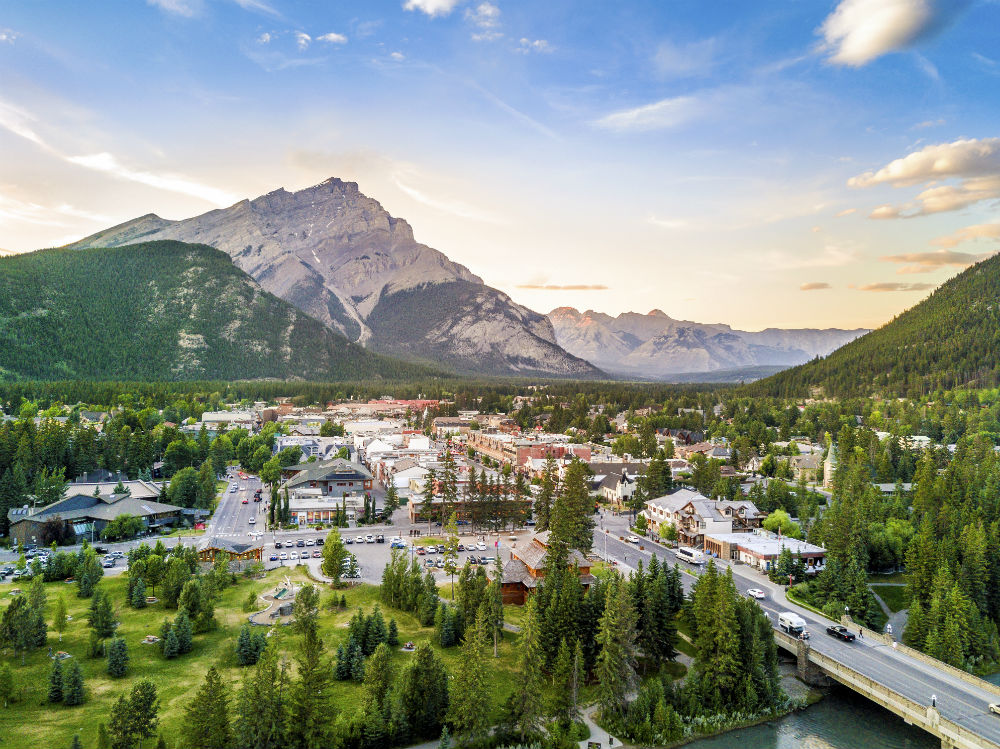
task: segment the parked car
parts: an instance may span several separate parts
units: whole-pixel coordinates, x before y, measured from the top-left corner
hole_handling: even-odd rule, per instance
[[[345,544],[349,544],[353,545],[354,543],[354,538],[352,537],[346,536],[344,539]]]
[[[280,559],[282,560],[286,560],[288,559],[288,555],[287,552],[281,552],[280,555]]]
[[[444,559],[438,559],[437,561],[437,565],[435,565],[439,568],[444,568],[445,564]]]
[[[827,634],[847,642],[851,642],[855,640],[855,635],[847,630],[847,628],[841,625],[831,625],[826,628]]]
[[[359,544],[364,544],[365,542],[365,537],[363,536],[359,536],[354,540]]]
[[[988,707],[990,712],[994,714],[1000,714],[1000,703],[989,703]]]
[[[491,564],[493,561],[493,559],[487,556],[483,555],[484,556],[480,556],[480,564],[485,565]]]
[[[307,539],[305,542],[305,546],[314,546],[316,542],[315,541],[314,539]]]
[[[321,558],[323,553],[317,550],[312,551],[312,557],[315,558]]]
[[[275,548],[278,549],[282,548],[282,542],[278,541],[276,541],[274,545]]]
[[[296,543],[296,547],[300,548],[305,546],[305,542],[303,539],[299,539]]]
[[[752,598],[759,600],[766,598],[766,594],[763,590],[756,588],[752,588],[747,590],[747,595]]]
[[[325,542],[323,538],[317,538],[315,542],[316,546],[323,546]]]
[[[465,551],[465,547],[463,544],[459,543],[457,549],[460,552]]]
[[[116,565],[115,564],[114,560],[106,560],[102,562],[102,567],[105,568],[112,568]]]
[[[366,543],[373,543],[375,542],[375,538],[373,534],[368,534],[365,538]]]
[[[385,539],[383,534],[377,534],[376,537],[376,543],[384,543]]]
[[[435,561],[432,559],[426,559],[424,563],[425,567],[430,568],[435,567]]]
[[[476,549],[480,551],[485,551],[486,549],[486,544],[483,542],[478,542],[476,545]]]
[[[426,555],[426,551],[425,551],[424,547],[420,546],[416,548],[416,554],[421,556]]]
[[[279,559],[278,555],[276,554],[271,554],[269,557],[269,561],[278,561]]]
[[[289,558],[291,560],[297,560],[299,557],[298,553],[294,551],[290,553]]]

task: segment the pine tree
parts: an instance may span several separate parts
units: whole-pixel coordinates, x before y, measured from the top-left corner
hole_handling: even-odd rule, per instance
[[[141,609],[147,607],[147,596],[145,583],[142,578],[138,578],[135,582],[131,598],[131,606],[137,609]]]
[[[411,740],[432,739],[440,735],[442,723],[449,710],[450,700],[449,675],[440,658],[428,644],[423,644],[417,650],[411,663],[403,672],[395,689],[395,709],[399,715],[398,722],[408,726]]]
[[[115,628],[114,615],[110,598],[99,586],[94,592],[88,617],[89,625],[100,638],[109,638],[114,634]]]
[[[384,643],[380,643],[372,655],[365,670],[364,685],[366,698],[378,714],[382,713],[386,698],[393,681],[393,671],[389,647]]]
[[[170,659],[177,657],[179,653],[179,647],[177,635],[173,628],[171,627],[163,640],[163,654],[165,658]]]
[[[601,648],[596,667],[596,677],[598,684],[598,700],[603,713],[607,717],[623,715],[627,696],[637,684],[635,668],[635,613],[628,588],[620,576],[615,575],[608,585],[604,612],[600,620],[597,641]]]
[[[216,668],[212,665],[206,674],[205,681],[185,710],[185,720],[183,724],[182,736],[187,740],[189,746],[197,746],[206,749],[228,749],[232,736],[229,708],[229,689],[224,685]]]
[[[246,670],[237,698],[233,725],[235,746],[248,749],[266,749],[286,744],[286,736],[288,685],[286,662],[279,659],[276,645],[266,647],[254,670]]]
[[[512,701],[513,712],[512,717],[522,742],[526,743],[529,735],[535,732],[541,717],[542,685],[542,667],[544,663],[544,655],[541,650],[540,627],[536,601],[532,598],[527,603],[524,615],[524,623],[521,629],[519,666],[520,680],[515,690]]]
[[[449,722],[454,726],[457,733],[464,736],[475,737],[483,735],[489,727],[492,713],[488,680],[489,676],[486,666],[486,651],[489,635],[490,625],[485,614],[479,614],[472,628],[467,633],[460,664],[454,678],[454,689],[451,694],[451,702],[449,712]]]
[[[250,624],[244,623],[241,627],[237,640],[236,647],[236,653],[237,661],[240,666],[245,666],[254,665],[257,660],[257,654],[255,651],[250,630]]]
[[[173,627],[171,631],[175,636],[177,644],[177,654],[185,654],[191,651],[193,646],[193,630],[191,622],[186,610],[182,609],[175,618]]]
[[[125,640],[120,637],[115,637],[111,642],[108,648],[107,659],[107,671],[112,677],[119,678],[125,676],[128,670],[129,660],[128,648]]]
[[[74,658],[64,674],[63,689],[63,703],[68,706],[75,706],[83,703],[86,697],[82,670],[78,662]]]
[[[323,643],[315,629],[310,628],[305,631],[296,659],[298,674],[291,690],[289,730],[289,739],[294,746],[316,747],[325,745],[330,730],[330,715],[328,707],[329,665],[323,656],[324,648]]]
[[[363,681],[365,673],[365,662],[361,646],[352,640],[349,640],[347,651],[347,657],[351,679],[358,682]]]
[[[552,671],[552,681],[553,687],[549,710],[557,720],[564,724],[568,724],[576,718],[570,687],[573,677],[571,649],[564,637],[560,642]]]
[[[392,647],[399,646],[398,629],[396,621],[393,617],[389,622],[387,640],[387,644]]]
[[[64,688],[63,681],[63,672],[61,660],[57,659],[53,663],[50,673],[47,700],[51,703],[61,703],[63,700],[63,692]]]

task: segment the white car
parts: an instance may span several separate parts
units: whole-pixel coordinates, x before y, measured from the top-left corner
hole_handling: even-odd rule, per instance
[[[294,551],[290,553],[289,558],[291,560],[297,560],[299,557],[298,553]]]
[[[755,599],[761,600],[766,598],[766,593],[762,589],[752,588],[747,591],[747,595]]]
[[[368,534],[365,539],[366,543],[375,543],[375,538],[373,534]]]
[[[251,516],[248,521],[248,522],[250,525],[254,525],[256,521],[255,522],[255,517]]]
[[[315,540],[313,539],[308,539],[304,542],[306,546],[315,546]]]
[[[639,538],[633,535],[628,537],[627,541],[630,543],[637,544],[641,541],[640,540]]]
[[[486,544],[483,542],[478,542],[476,545],[476,549],[480,551],[485,551],[486,549]]]
[[[1000,714],[1000,703],[989,703],[988,707],[990,712],[996,714]]]
[[[365,539],[364,536],[357,536],[355,540],[356,543],[361,544],[365,543]]]
[[[287,560],[289,555],[285,552],[281,552],[279,555],[279,559],[282,560]]]

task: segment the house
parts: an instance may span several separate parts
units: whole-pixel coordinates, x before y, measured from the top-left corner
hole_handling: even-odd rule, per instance
[[[68,526],[79,540],[99,538],[102,530],[113,520],[122,515],[131,515],[141,518],[146,530],[178,525],[184,512],[183,508],[159,502],[152,498],[159,496],[159,488],[149,482],[131,481],[124,484],[126,488],[135,489],[134,493],[113,493],[117,483],[99,484],[70,484],[63,499],[41,508],[19,507],[8,511],[11,539],[23,543],[42,543],[42,527],[47,523],[60,522]]]
[[[510,560],[503,567],[501,585],[503,603],[507,604],[524,605],[528,596],[534,593],[545,574],[545,561],[549,546],[549,531],[531,536],[522,548],[512,548]],[[591,573],[591,564],[580,551],[572,549],[569,555],[569,565],[576,565],[583,588],[587,588],[596,580]]]
[[[788,461],[789,467],[795,480],[799,480],[814,481],[820,474],[822,466],[821,455],[814,453],[791,456]]]
[[[794,557],[801,557],[809,572],[817,572],[825,566],[826,549],[807,542],[779,535],[759,529],[751,533],[722,533],[705,535],[704,546],[706,553],[719,558],[738,561],[765,572],[776,562],[783,550],[787,548]]]
[[[303,488],[320,489],[320,494],[333,495],[339,498],[343,495],[371,491],[373,483],[373,476],[363,465],[340,458],[336,458],[312,463],[300,463],[285,470],[295,470],[294,474],[285,482],[284,487],[290,491]]]
[[[654,528],[665,522],[676,527],[681,545],[701,547],[707,535],[749,532],[760,526],[764,516],[750,500],[712,500],[691,489],[681,489],[670,494],[647,501],[641,513]]]
[[[615,507],[619,508],[633,496],[637,485],[637,478],[645,473],[646,463],[608,463],[600,464],[592,463],[588,465],[594,473],[593,481],[597,492]]]
[[[203,539],[198,545],[198,552],[199,560],[203,562],[214,563],[217,556],[226,554],[231,562],[260,562],[262,558],[262,550],[263,546],[260,541],[240,540],[213,536]]]

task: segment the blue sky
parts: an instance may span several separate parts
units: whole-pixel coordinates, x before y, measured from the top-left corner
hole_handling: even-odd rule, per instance
[[[0,9],[0,247],[18,251],[59,244],[146,212],[178,219],[283,187],[296,190],[334,175],[359,182],[361,189],[413,225],[417,239],[441,250],[517,300],[543,312],[561,304],[613,313],[659,308],[676,317],[757,329],[769,326],[872,326],[882,323],[971,262],[997,249],[1000,188],[1000,52],[996,48],[1000,3],[917,0],[667,2],[393,0],[358,3],[273,0],[163,0],[86,3],[9,0]]]

